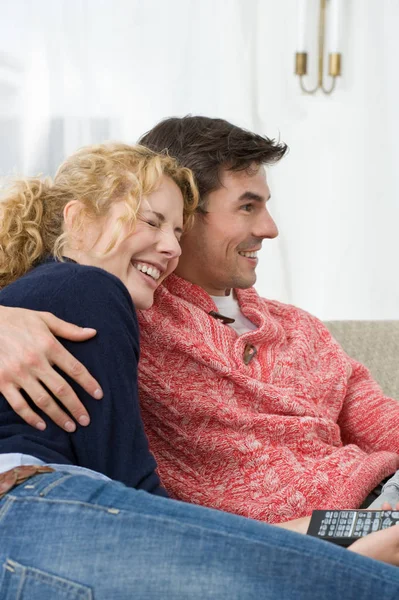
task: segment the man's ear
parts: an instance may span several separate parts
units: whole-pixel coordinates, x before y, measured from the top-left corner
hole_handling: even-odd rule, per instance
[[[66,231],[70,231],[72,230],[77,217],[81,210],[81,203],[77,200],[72,200],[65,205],[63,212],[63,217]]]

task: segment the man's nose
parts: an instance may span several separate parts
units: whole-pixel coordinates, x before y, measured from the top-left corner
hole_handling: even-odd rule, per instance
[[[273,239],[277,237],[279,233],[277,226],[274,220],[270,214],[266,209],[261,217],[257,220],[254,228],[253,235],[256,237],[262,238]]]

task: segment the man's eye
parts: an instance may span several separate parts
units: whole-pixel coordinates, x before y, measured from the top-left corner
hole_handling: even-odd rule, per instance
[[[251,204],[246,204],[242,206],[241,205],[241,209],[245,211],[246,212],[251,212],[253,209],[253,205]]]

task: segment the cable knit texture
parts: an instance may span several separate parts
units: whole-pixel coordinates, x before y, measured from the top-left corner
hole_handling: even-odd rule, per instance
[[[238,336],[233,329],[207,314],[216,308],[210,296],[202,289],[172,274],[157,291],[153,308],[140,314],[141,337],[140,390],[142,412],[151,448],[158,462],[162,482],[174,498],[221,509],[272,523],[284,521],[309,514],[316,508],[351,508],[359,506],[370,491],[384,478],[399,469],[399,403],[385,396],[365,367],[348,357],[318,319],[295,307],[260,298],[254,289],[235,290],[242,311],[259,329]],[[256,345],[257,354],[247,365],[242,361],[246,344]]]

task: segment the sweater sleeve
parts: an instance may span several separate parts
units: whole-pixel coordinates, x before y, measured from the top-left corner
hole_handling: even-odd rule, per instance
[[[391,451],[399,454],[399,402],[384,395],[380,387],[374,380],[366,367],[354,360],[348,357],[352,370],[348,383],[347,391],[338,421],[344,444],[354,443],[367,452],[381,450]]]
[[[386,396],[365,366],[348,356],[326,327],[320,320],[301,309],[294,308],[295,312],[301,317],[301,322],[313,353],[324,361],[324,368],[342,368],[348,373],[344,398],[337,419],[337,423],[340,429],[341,439],[345,445],[354,444],[368,453],[378,451],[389,451],[399,454],[399,402]],[[334,357],[339,358],[339,362],[334,364]],[[334,366],[330,366],[331,361]]]
[[[328,356],[331,348],[335,352],[339,352],[348,373],[348,377],[346,391],[337,422],[340,428],[342,440],[345,445],[355,444],[367,453],[375,451],[387,451],[399,453],[399,402],[386,396],[365,366],[348,356],[323,323],[316,318],[306,313],[318,334],[317,351]]]

